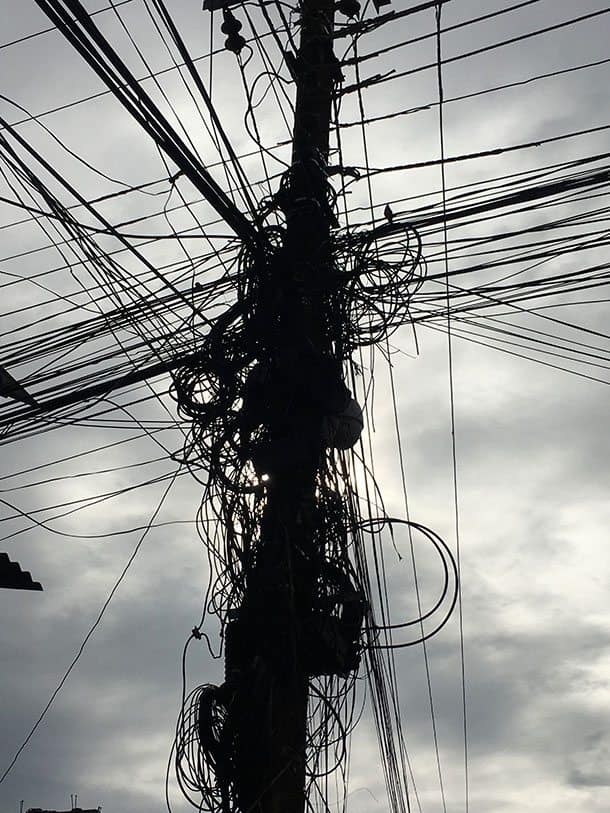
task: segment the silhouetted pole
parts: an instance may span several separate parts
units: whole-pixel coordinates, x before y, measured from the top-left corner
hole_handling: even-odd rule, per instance
[[[267,496],[256,563],[249,574],[240,615],[247,617],[256,652],[243,672],[231,707],[236,735],[236,792],[242,813],[303,813],[305,804],[306,723],[308,695],[308,670],[306,661],[305,624],[311,609],[315,578],[311,568],[314,524],[316,476],[323,453],[320,415],[307,400],[312,391],[324,386],[315,373],[320,358],[329,358],[331,351],[325,304],[331,267],[329,239],[331,224],[326,167],[328,157],[330,117],[337,66],[332,47],[334,3],[329,0],[303,0],[300,45],[293,72],[296,82],[296,97],[292,165],[277,199],[287,221],[281,258],[270,271],[267,319],[261,330],[267,331],[266,396],[270,402],[268,427]]]

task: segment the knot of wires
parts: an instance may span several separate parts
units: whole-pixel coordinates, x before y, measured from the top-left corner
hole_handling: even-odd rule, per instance
[[[176,775],[182,792],[193,806],[215,813],[227,813],[234,808],[234,797],[232,761],[232,746],[226,721],[227,710],[218,687],[207,683],[194,689],[186,699],[177,722],[175,748]]]
[[[389,224],[356,239],[350,238],[344,260],[345,275],[347,279],[344,297],[347,336],[350,349],[376,344],[385,340],[399,328],[411,322],[410,308],[411,300],[425,282],[426,264],[422,249],[422,241],[418,231],[409,225]]]
[[[291,226],[306,212],[308,222],[327,222],[336,198],[316,156],[286,171],[277,193],[263,201],[257,221],[263,251],[244,245],[236,264],[234,297],[214,323],[193,360],[173,373],[173,398],[191,427],[181,455],[204,488],[196,525],[209,557],[210,580],[203,611],[217,616],[224,645],[225,673],[223,685],[198,687],[186,698],[176,732],[176,774],[186,797],[197,807],[215,813],[250,810],[260,802],[268,769],[260,755],[271,749],[273,723],[251,709],[273,708],[277,684],[294,672],[306,676],[306,755],[304,767],[307,797],[326,810],[327,780],[333,773],[346,781],[348,740],[361,711],[358,676],[363,665],[370,678],[378,716],[389,715],[384,675],[392,649],[423,640],[447,622],[438,615],[455,604],[452,553],[433,533],[417,528],[437,551],[445,577],[439,600],[413,620],[394,625],[385,602],[385,573],[369,574],[369,544],[376,550],[381,533],[400,521],[361,519],[359,496],[351,482],[357,464],[353,451],[362,431],[362,413],[345,382],[356,380],[352,351],[383,339],[408,321],[410,296],[422,284],[424,264],[419,236],[413,228],[381,228],[357,240],[357,251],[331,228],[314,262],[300,260],[299,229]],[[297,484],[287,517],[274,498],[286,480]],[[417,629],[408,643],[394,641],[394,631]],[[295,199],[295,184],[303,194]]]

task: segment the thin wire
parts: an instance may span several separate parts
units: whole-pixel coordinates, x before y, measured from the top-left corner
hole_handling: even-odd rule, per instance
[[[458,487],[455,421],[455,402],[450,295],[449,280],[448,233],[446,215],[447,206],[444,127],[443,106],[442,46],[441,29],[442,5],[438,4],[436,12],[437,73],[439,102],[439,134],[441,158],[441,181],[442,191],[444,262],[446,279],[448,368],[450,396],[450,406],[454,515],[456,542],[456,558],[458,574],[458,603],[460,647],[462,704],[465,789],[465,812],[469,812],[468,734],[467,727],[467,713],[465,683],[465,667],[463,621],[463,612],[460,545]]]
[[[16,763],[18,759],[30,741],[46,715],[84,651],[85,647],[99,625],[110,603],[134,560],[165,501],[173,485],[180,470],[179,466],[162,496],[149,521],[126,564],[111,590],[95,621],[85,637],[74,658],[34,724],[0,779],[0,784],[2,784]]]
[[[0,50],[22,43],[46,34],[54,32],[58,29],[54,26],[48,28],[39,30],[23,36],[8,42],[0,43]],[[108,7],[105,7],[88,13],[90,17],[110,11],[112,9]],[[113,5],[117,7],[130,3],[133,0],[121,0]]]
[[[421,807],[413,773],[402,731],[400,708],[397,701],[397,681],[395,663],[390,652],[387,666],[391,682],[391,699],[397,724],[397,731],[400,744],[400,752],[401,760],[406,759],[406,764],[413,783],[417,804],[421,811]],[[427,652],[426,641],[422,640],[423,648],[434,743],[441,796],[444,813],[447,811],[437,734],[434,703]],[[409,512],[404,463],[403,465],[401,442],[398,424],[396,425],[399,453],[406,510]],[[414,554],[411,530],[409,525],[409,534],[415,583],[420,617],[421,607],[418,578]],[[373,229],[375,226],[375,220],[372,189],[370,177],[367,173],[367,183],[368,201],[372,217]],[[361,133],[364,158],[367,170],[369,166],[368,145],[365,125],[363,124]],[[358,103],[361,120],[365,118],[364,102],[361,92],[358,92]],[[398,420],[397,408],[394,389],[394,383],[391,364],[389,364],[390,377],[394,399],[395,419]],[[407,807],[411,811],[411,805],[408,793],[405,766],[403,761],[403,774],[405,778],[405,784]],[[357,58],[358,50],[358,39],[356,35],[353,44],[354,52]],[[369,430],[369,451],[372,463],[371,433]],[[356,76],[359,82],[359,63],[355,62]],[[380,556],[384,550],[380,547]],[[384,575],[384,590],[385,588],[385,573]]]

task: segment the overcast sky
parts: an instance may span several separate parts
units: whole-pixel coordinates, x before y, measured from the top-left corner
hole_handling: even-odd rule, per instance
[[[606,813],[610,808],[610,555],[607,544],[610,447],[606,385],[453,337],[453,354],[469,747],[471,813]],[[44,721],[0,788],[0,807],[8,813],[27,807],[66,809],[72,792],[86,808],[102,805],[106,813],[160,813],[164,808],[164,776],[180,700],[182,646],[200,616],[208,564],[193,525],[201,487],[186,475],[176,481],[156,520],[168,524],[151,531],[79,662]],[[121,530],[147,525],[167,485],[155,483],[37,528],[0,502],[2,536],[28,529],[0,545],[45,585],[43,594],[1,590],[0,776],[31,728],[91,626],[142,532],[120,534]],[[17,472],[138,435],[136,423],[122,413],[123,424],[71,426],[1,447],[0,498],[26,512],[125,487],[176,469],[167,453],[180,449],[181,435],[174,429],[146,437],[17,477]],[[400,424],[412,518],[437,530],[455,550],[455,538],[446,335],[422,326],[418,331],[419,354],[407,327],[392,338]],[[446,152],[456,155],[538,140],[608,123],[609,66],[600,66],[445,105]],[[607,57],[608,16],[601,16],[444,67],[446,99]],[[41,119],[61,141],[111,178],[133,185],[168,176],[150,139],[106,95]],[[54,31],[0,50],[1,93],[35,115],[103,90],[100,82]],[[458,629],[456,617],[428,646],[447,812],[464,812],[464,774]],[[423,813],[442,811],[421,648],[396,656],[406,739]],[[599,0],[545,0],[443,36],[443,52],[449,57],[605,7]],[[439,157],[437,107],[367,127],[371,166],[431,160]],[[606,130],[596,135],[448,167],[449,187],[610,150]],[[380,362],[376,371],[373,443],[377,476],[390,514],[405,513],[387,369]],[[382,813],[387,807],[374,732],[366,714],[352,742],[349,807],[355,813]],[[432,103],[438,98],[434,70],[371,87],[364,95],[367,117]],[[215,60],[213,97],[239,153],[255,148],[241,124],[245,107],[240,77],[229,54]],[[20,130],[90,198],[116,190],[119,186],[76,162],[33,123],[24,123]],[[375,204],[439,189],[438,167],[374,178]],[[2,44],[49,27],[34,2],[2,0]],[[207,53],[210,21],[197,0],[169,1],[193,54]],[[362,39],[360,53],[435,30],[432,10],[403,20]],[[435,59],[433,38],[364,64],[362,76],[413,67]],[[146,21],[142,0],[133,0],[120,11],[156,70],[169,60]],[[389,545],[391,604],[398,618],[412,599],[412,576]],[[451,0],[442,11],[447,27],[508,5],[508,0]],[[189,685],[220,680],[221,667],[200,644],[189,648]],[[2,333],[25,318],[10,313],[46,294],[23,283],[1,299]],[[0,274],[31,275],[58,264],[59,255],[48,250],[0,263]],[[29,225],[0,231],[1,257],[45,244],[39,231]],[[215,155],[171,73],[165,86],[203,155]],[[605,304],[574,305],[551,313],[604,333],[607,321]],[[288,136],[271,93],[258,108],[262,134],[270,148]],[[144,72],[111,12],[95,18],[138,75]],[[139,198],[116,202],[111,216],[123,220],[158,208],[159,201]],[[363,164],[361,137],[355,127],[345,135],[350,164]],[[166,420],[163,408],[146,405],[135,416],[148,422]],[[52,277],[52,290],[65,293],[75,287],[67,271]],[[344,122],[358,119],[356,99],[347,96],[341,110]],[[159,459],[158,463],[92,476],[83,473]],[[5,100],[0,111],[11,122],[25,115]],[[366,206],[365,186],[355,187],[350,204]],[[547,274],[570,265],[566,258],[545,264]],[[21,215],[6,205],[0,211],[5,224]],[[188,805],[172,790],[173,809],[179,813]],[[254,159],[246,164],[253,177],[260,177],[261,167]],[[155,259],[168,261],[170,249],[160,246]],[[107,0],[87,1],[89,11],[104,7]],[[159,393],[168,392],[168,378],[154,383]],[[527,314],[520,324],[545,329]],[[607,338],[595,336],[595,345],[608,351]],[[394,0],[393,9],[406,8],[412,0]],[[594,375],[608,381],[607,367]]]

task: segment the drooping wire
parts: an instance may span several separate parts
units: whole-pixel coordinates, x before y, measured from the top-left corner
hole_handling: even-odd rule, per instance
[[[0,778],[1,785],[7,777],[39,727],[82,655],[90,639],[101,622],[106,611],[137,555],[168,495],[174,483],[180,468],[179,467],[170,481],[155,509],[148,524],[144,530],[119,576],[113,586],[107,598],[101,608],[93,624],[87,633],[69,666],[44,707],[42,711]]]
[[[465,797],[465,811],[468,813],[470,796],[469,788],[468,738],[464,641],[462,581],[457,462],[453,349],[452,345],[449,278],[449,262],[448,235],[446,217],[443,221],[443,249],[447,299],[447,337],[450,402],[452,465],[454,508],[454,521],[456,541],[456,555],[458,574],[458,610],[459,622],[463,736]],[[438,5],[436,12],[437,77],[439,100],[439,133],[441,160],[441,177],[443,214],[446,215],[445,137],[443,99],[444,90],[443,85],[442,37],[441,30],[442,5]]]

